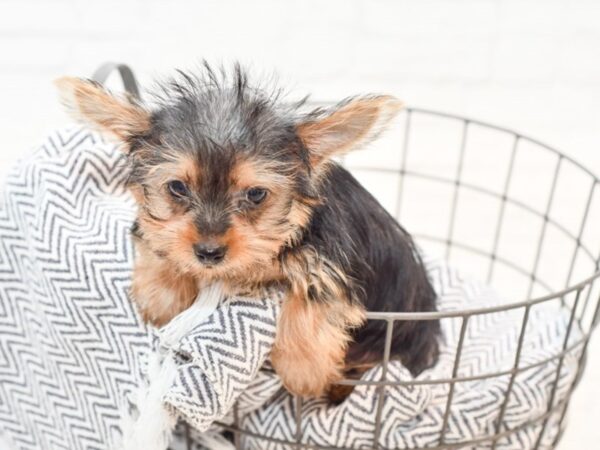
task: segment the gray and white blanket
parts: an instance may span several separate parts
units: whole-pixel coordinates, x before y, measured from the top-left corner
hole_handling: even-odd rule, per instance
[[[135,205],[124,187],[123,157],[115,147],[82,127],[56,131],[12,169],[3,185],[0,200],[0,448],[17,449],[110,449],[122,446],[122,416],[143,379],[147,359],[156,341],[153,331],[142,324],[127,295],[134,255],[129,235]],[[211,313],[166,351],[176,364],[176,376],[162,400],[167,413],[190,424],[196,435],[233,420],[232,407],[237,402],[239,426],[253,434],[241,438],[242,449],[287,448],[276,440],[345,448],[373,447],[378,395],[376,386],[358,386],[344,403],[334,406],[321,399],[310,399],[298,406],[273,373],[264,369],[274,337],[278,310],[278,299],[227,298]],[[533,307],[519,364],[533,366],[516,376],[500,429],[520,429],[499,441],[497,449],[532,449],[543,422],[527,425],[546,411],[555,377],[557,361],[543,362],[561,350],[569,315],[559,308]],[[379,445],[385,448],[416,448],[438,445],[450,387],[449,383],[390,386],[384,390]],[[468,377],[512,368],[523,309],[470,317],[457,375]],[[445,444],[476,440],[494,433],[510,375],[456,382],[444,437]],[[424,258],[443,311],[502,303],[494,291],[484,284],[462,278],[459,272],[438,259]],[[443,320],[444,339],[439,364],[418,377],[424,381],[451,377],[460,329],[460,319]],[[577,355],[566,354],[554,402],[562,401],[575,376]],[[387,380],[409,382],[413,377],[399,363],[391,363]],[[549,446],[558,431],[556,417],[551,415],[541,446]],[[382,368],[374,368],[363,378],[379,381]],[[297,431],[295,417],[299,409],[302,413],[301,429]],[[483,441],[468,448],[489,448],[491,443]],[[267,436],[277,441],[266,441],[255,436]]]

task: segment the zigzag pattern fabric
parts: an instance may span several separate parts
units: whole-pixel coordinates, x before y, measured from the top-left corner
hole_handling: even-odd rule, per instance
[[[127,295],[134,256],[129,234],[135,206],[124,187],[123,157],[115,147],[84,128],[57,130],[12,169],[2,189],[0,201],[0,441],[5,449],[117,449],[121,438],[121,412],[143,378],[144,360],[154,344],[153,333],[142,324]],[[217,421],[232,423],[232,405],[237,401],[240,427],[253,433],[285,441],[346,448],[372,448],[376,425],[378,388],[360,385],[342,405],[333,406],[318,398],[300,403],[281,388],[281,381],[270,371],[259,371],[269,351],[275,331],[277,308],[270,307],[267,300],[234,299],[225,301],[211,317],[180,342],[175,350],[180,372],[164,402],[174,413],[202,431]],[[564,310],[542,306],[532,308],[520,363],[533,367],[516,376],[500,430],[520,428],[499,441],[497,449],[526,449],[534,447],[542,422],[527,427],[528,422],[546,412],[556,372],[556,360],[545,362],[548,357],[561,351],[569,314]],[[415,380],[398,362],[392,362],[386,379],[404,384],[384,388],[378,444],[386,448],[414,448],[437,445],[441,437],[450,384],[407,384]],[[523,311],[515,310],[470,317],[457,374],[463,378],[512,368]],[[493,434],[509,381],[508,375],[456,383],[443,438],[449,444]],[[460,273],[439,260],[426,258],[427,268],[439,296],[440,310],[454,310],[502,303],[494,291],[483,284],[461,278]],[[419,376],[419,383],[451,377],[460,333],[460,319],[443,320],[444,340],[439,364]],[[554,402],[563,400],[576,374],[578,352],[565,354]],[[243,449],[289,448],[282,444],[247,435],[240,440]],[[558,432],[556,417],[551,415],[541,446],[548,446]],[[383,368],[377,366],[365,375],[366,380],[380,380]],[[296,412],[302,411],[301,429],[296,431]],[[489,441],[470,448],[490,448]],[[574,329],[571,339],[578,339],[581,331]]]
[[[435,447],[440,444],[450,383],[422,384],[431,381],[451,378],[456,358],[461,324],[460,319],[443,319],[442,324],[444,339],[438,364],[415,378],[398,362],[391,362],[385,380],[404,384],[384,388],[381,410],[381,426],[379,438],[375,441],[379,392],[377,386],[358,386],[341,405],[333,406],[323,399],[312,399],[298,404],[298,400],[284,391],[279,391],[262,406],[243,417],[241,427],[255,435],[266,436],[282,441],[303,443],[331,448],[373,448],[375,442],[387,449],[417,449]],[[496,448],[520,450],[534,448],[542,427],[543,419],[528,427],[527,423],[545,415],[555,378],[558,360],[548,361],[549,356],[561,353],[569,317],[568,312],[557,307],[539,307],[531,310],[519,365],[532,367],[515,377],[499,431],[520,429],[499,440]],[[442,440],[446,444],[482,440],[469,448],[491,448],[491,442],[484,437],[495,434],[498,420],[510,379],[509,373],[503,376],[458,382],[454,384],[452,402]],[[457,372],[458,377],[471,377],[509,370],[513,367],[523,316],[523,309],[471,316],[467,326]],[[462,310],[501,304],[497,294],[486,285],[462,278],[459,272],[437,259],[425,258],[427,268],[439,297],[440,310]],[[565,354],[553,404],[563,401],[576,374],[579,350]],[[286,445],[250,436],[243,438],[243,449],[287,449]],[[549,417],[540,448],[549,448],[558,434],[558,410]],[[382,381],[382,367],[377,367],[363,375],[363,380]],[[576,330],[570,337],[569,348],[581,337],[581,330]],[[296,417],[299,408],[301,412],[300,433],[297,433]]]
[[[269,355],[275,339],[277,318],[280,308],[279,296],[274,294],[273,298],[258,299],[237,297],[223,299],[213,314],[196,326],[169,351],[178,366],[178,374],[169,392],[162,398],[176,417],[182,417],[200,431],[207,431],[214,422],[224,419],[233,408],[237,400],[255,408],[264,403],[265,397],[259,394],[265,391],[266,384],[256,385],[256,380]],[[280,381],[276,380],[277,389],[281,387]],[[253,396],[249,398],[245,392],[252,392]]]

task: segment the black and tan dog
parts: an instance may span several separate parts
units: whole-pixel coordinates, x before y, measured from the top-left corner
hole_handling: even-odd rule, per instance
[[[229,293],[258,295],[273,287],[285,290],[285,297],[272,356],[273,366],[291,392],[309,397],[329,392],[334,399],[341,395],[330,387],[345,374],[359,374],[382,360],[385,323],[365,320],[365,311],[390,311],[407,312],[435,310],[435,295],[410,236],[347,171],[331,159],[371,141],[400,109],[401,104],[391,96],[367,96],[351,98],[331,109],[300,113],[301,104],[284,104],[276,93],[250,85],[244,72],[237,66],[230,75],[204,67],[198,74],[182,73],[159,87],[152,109],[126,96],[116,97],[94,82],[66,77],[57,82],[66,103],[78,119],[118,138],[128,158],[129,186],[139,206],[134,232],[137,254],[131,293],[144,319],[159,327],[190,306],[203,286],[219,280]],[[437,359],[439,326],[435,321],[395,323],[391,353],[416,375]]]

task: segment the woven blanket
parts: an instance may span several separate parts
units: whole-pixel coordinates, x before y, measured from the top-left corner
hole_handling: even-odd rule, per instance
[[[128,410],[147,372],[148,353],[156,351],[157,335],[141,322],[127,294],[134,256],[129,233],[135,206],[124,186],[123,158],[118,149],[84,128],[76,127],[55,132],[11,170],[2,187],[0,202],[0,447],[10,449],[113,449],[121,447],[123,411]],[[172,418],[186,421],[193,429],[192,438],[233,422],[235,410],[239,426],[253,434],[242,437],[240,447],[250,449],[286,448],[281,441],[347,448],[372,448],[378,415],[381,420],[377,443],[385,448],[414,448],[479,439],[495,432],[509,382],[524,309],[470,316],[456,373],[467,380],[454,384],[425,382],[451,378],[461,326],[460,318],[442,320],[443,339],[439,363],[414,379],[398,361],[390,364],[386,379],[403,384],[384,388],[381,409],[376,405],[380,390],[375,386],[359,386],[342,404],[334,406],[321,399],[305,400],[300,404],[282,388],[279,378],[269,369],[268,356],[275,334],[279,299],[222,298],[213,312],[165,350],[175,364],[177,373],[162,400],[165,409]],[[568,315],[565,310],[538,305],[531,310],[519,365],[532,366],[515,377],[499,430],[519,429],[498,441],[497,449],[532,449],[544,422],[535,420],[546,411],[555,381],[557,385],[554,402],[561,402],[576,374],[576,354],[566,353],[558,379],[556,375],[557,360],[545,361],[562,350]],[[440,310],[483,307],[502,303],[493,290],[486,285],[463,277],[441,260],[425,257],[427,269],[438,295]],[[548,447],[558,432],[555,414],[547,422],[541,448]],[[379,381],[383,370],[377,366],[363,376],[365,380]],[[503,377],[468,378],[505,370]],[[490,448],[490,442],[482,442],[469,448]],[[444,415],[449,395],[453,396],[448,416]],[[300,430],[296,426],[296,413],[301,412]],[[580,337],[580,330],[574,329],[572,339]],[[173,447],[181,448],[181,441],[174,440]]]

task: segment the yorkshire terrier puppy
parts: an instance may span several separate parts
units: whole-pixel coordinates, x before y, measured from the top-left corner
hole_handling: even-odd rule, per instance
[[[117,138],[127,155],[128,185],[139,207],[133,233],[137,253],[131,292],[143,319],[159,327],[192,304],[201,288],[219,280],[229,294],[263,295],[274,287],[285,292],[271,362],[288,390],[298,395],[315,396],[330,392],[332,398],[340,398],[330,386],[345,375],[357,376],[383,359],[386,322],[365,320],[365,311],[409,312],[435,311],[435,294],[409,234],[384,209],[333,157],[360,147],[372,140],[402,107],[394,97],[373,95],[351,98],[332,108],[301,113],[302,104],[282,103],[279,94],[250,84],[244,71],[236,66],[231,75],[205,67],[197,74],[184,72],[160,86],[152,108],[126,96],[114,96],[96,82],[66,77],[57,81],[65,102],[77,119]],[[396,322],[390,353],[415,375],[436,362],[438,351],[439,322],[433,321]]]

